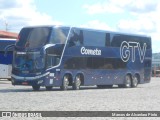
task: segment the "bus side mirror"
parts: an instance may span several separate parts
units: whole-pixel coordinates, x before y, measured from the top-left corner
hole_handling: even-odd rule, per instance
[[[16,44],[13,44],[6,46],[4,50],[5,53],[4,54],[5,57],[7,57],[7,54],[8,50],[16,46],[14,45]]]

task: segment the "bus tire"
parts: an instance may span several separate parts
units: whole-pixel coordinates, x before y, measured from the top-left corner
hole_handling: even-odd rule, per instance
[[[48,91],[52,90],[52,86],[46,86],[46,90]]]
[[[67,90],[69,85],[69,76],[68,75],[64,75],[61,88],[63,90]]]
[[[75,80],[73,84],[73,89],[75,90],[79,90],[80,89],[81,81],[80,75],[77,75],[75,78]]]
[[[124,84],[124,88],[130,88],[132,84],[132,81],[130,75],[126,75],[125,78]]]
[[[132,80],[132,86],[133,88],[137,87],[138,83],[138,77],[136,76],[134,76]]]
[[[40,86],[36,85],[38,86],[32,86],[33,90],[35,91],[39,91],[40,90]]]

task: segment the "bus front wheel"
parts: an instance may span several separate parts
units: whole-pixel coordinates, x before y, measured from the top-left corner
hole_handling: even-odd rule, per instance
[[[61,88],[63,90],[67,90],[69,85],[69,78],[66,74],[63,78],[63,80]]]
[[[75,90],[79,90],[80,89],[81,81],[80,75],[77,75],[73,84],[73,89]]]
[[[39,91],[40,87],[41,86],[32,86],[33,90],[35,91]]]

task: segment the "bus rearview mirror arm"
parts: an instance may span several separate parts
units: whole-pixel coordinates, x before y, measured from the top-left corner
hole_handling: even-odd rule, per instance
[[[15,48],[15,44],[11,44],[11,45],[6,46],[4,50],[5,51],[4,56],[6,57],[9,49],[13,48],[14,46]]]

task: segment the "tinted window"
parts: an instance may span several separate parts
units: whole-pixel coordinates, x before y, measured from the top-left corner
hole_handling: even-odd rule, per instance
[[[100,47],[103,46],[101,47],[105,46],[106,42],[105,41],[106,34],[101,32],[93,31],[89,31],[85,30],[83,31],[84,41],[84,45],[87,46],[98,46]]]
[[[71,58],[66,61],[64,65],[64,68],[67,69],[85,69],[86,67],[86,59],[81,57],[73,57],[75,58]]]
[[[85,58],[81,57],[73,57],[75,58],[71,58],[66,61],[64,65],[64,68],[67,69],[109,69],[107,70],[112,69],[125,69],[126,67],[126,63],[124,62],[119,58],[104,58],[88,57]]]
[[[57,55],[47,54],[47,68],[48,68],[58,65],[60,61],[60,56]]]
[[[110,46],[110,33],[107,33],[95,31],[84,30],[78,29],[72,29],[70,36],[69,43],[69,47],[76,46],[82,46],[80,45],[89,46],[95,46],[99,47]]]
[[[69,29],[65,28],[53,28],[51,36],[49,43],[56,44],[65,44],[66,39],[68,35]]]
[[[46,50],[46,54],[47,58],[46,56],[47,64],[47,68],[58,65],[59,64],[63,49],[64,49],[64,44],[56,44],[55,46],[47,48]]]
[[[112,59],[114,66],[115,69],[125,69],[126,67],[126,62],[123,62],[122,59],[118,58],[112,58]]]
[[[104,69],[114,69],[115,60],[114,62],[114,60],[110,58],[106,58],[104,62]]]
[[[87,63],[86,66],[87,69],[92,69],[93,68],[92,63],[93,65],[92,61],[92,57],[87,57],[86,60]]]
[[[113,33],[112,37],[111,46],[114,47],[120,47],[120,46],[123,41],[127,41],[126,40],[122,35],[117,35],[119,34],[115,35]]]
[[[92,68],[95,69],[104,69],[104,58],[92,58]]]
[[[37,48],[43,46],[48,40],[51,29],[52,28],[46,27],[36,27],[34,28],[23,28],[20,33],[19,35],[19,39],[17,43],[16,42],[16,46],[28,48]]]
[[[126,63],[124,62],[119,58],[105,58],[104,65],[104,69],[125,69],[126,67]]]
[[[84,45],[83,44],[83,39],[84,39],[83,35],[83,31],[79,29],[73,29],[70,34],[69,45],[69,47],[76,46]]]

